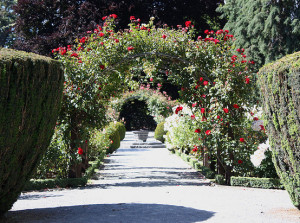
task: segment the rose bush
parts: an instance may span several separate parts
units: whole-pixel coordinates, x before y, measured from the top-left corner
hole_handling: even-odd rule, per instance
[[[234,49],[234,37],[226,30],[220,30],[216,32],[205,30],[206,37],[195,37],[193,27],[188,20],[185,27],[180,26],[176,29],[171,29],[167,26],[160,28],[155,27],[152,20],[147,24],[142,24],[137,20],[132,20],[127,30],[114,31],[114,15],[105,17],[104,26],[99,26],[93,31],[89,31],[87,36],[79,39],[74,46],[62,47],[52,50],[64,64],[66,77],[64,96],[64,107],[62,111],[61,120],[68,124],[70,133],[70,151],[72,151],[85,141],[86,130],[88,127],[103,126],[106,120],[105,113],[110,96],[117,96],[129,87],[135,88],[141,83],[150,82],[162,84],[166,81],[181,87],[181,100],[189,106],[194,108],[194,116],[201,118],[197,120],[199,132],[196,146],[205,147],[217,156],[218,173],[226,175],[227,183],[235,166],[243,164],[243,159],[236,154],[248,149],[248,144],[240,141],[241,138],[247,139],[246,132],[240,130],[247,126],[246,114],[256,102],[252,96],[255,78],[251,68],[254,62],[248,61],[243,49]],[[145,75],[141,77],[142,71]]]

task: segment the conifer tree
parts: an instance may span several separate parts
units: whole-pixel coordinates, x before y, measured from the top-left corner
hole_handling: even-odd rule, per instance
[[[224,28],[230,30],[234,35],[237,40],[236,43],[237,48],[244,47],[253,60],[257,62],[258,67],[264,64],[280,58],[287,54],[289,54],[300,50],[300,0],[226,0],[226,3],[216,10],[222,13],[222,17],[228,20]]]
[[[11,32],[15,21],[15,15],[13,9],[13,7],[16,2],[16,0],[2,0],[0,3],[0,47],[7,46],[11,45],[13,40],[13,33]]]

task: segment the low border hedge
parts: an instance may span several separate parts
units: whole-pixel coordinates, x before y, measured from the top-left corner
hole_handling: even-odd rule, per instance
[[[281,184],[280,179],[270,178],[264,178],[246,177],[231,177],[231,178],[230,182],[231,186],[237,186],[252,187],[256,188],[273,189],[284,189],[284,186]]]
[[[95,171],[101,164],[106,155],[106,151],[104,150],[101,154],[96,161],[94,161],[88,162],[92,165],[88,168],[87,168],[85,173],[83,177],[79,178],[75,178],[55,179],[32,179],[26,184],[24,189],[23,191],[39,190],[48,189],[58,188],[75,187],[82,187],[86,185],[88,181],[93,175]]]

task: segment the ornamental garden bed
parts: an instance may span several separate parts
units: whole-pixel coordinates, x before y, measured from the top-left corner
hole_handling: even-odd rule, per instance
[[[233,186],[254,187],[252,188],[274,189],[284,189],[284,187],[280,181],[280,179],[272,178],[267,178],[245,177],[238,177],[232,176],[230,179],[230,185]],[[215,183],[223,185],[225,182],[224,177],[215,173],[207,167],[202,165],[202,161],[195,158],[195,156],[186,154],[179,149],[171,149],[170,152],[180,157],[192,167],[196,170],[200,172],[208,179]]]

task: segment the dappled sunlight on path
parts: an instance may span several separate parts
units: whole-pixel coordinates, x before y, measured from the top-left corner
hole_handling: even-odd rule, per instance
[[[53,222],[72,223],[87,222],[132,223],[146,222],[181,223],[203,222],[224,223],[231,222],[246,223],[293,223],[300,222],[300,212],[293,207],[286,191],[223,186],[210,186],[209,181],[183,161],[177,156],[172,154],[165,148],[130,148],[135,139],[132,134],[127,132],[126,138],[121,144],[121,148],[115,153],[106,158],[104,164],[96,174],[88,186],[82,188],[68,189],[60,189],[45,191],[36,191],[23,193],[2,222],[9,222],[23,223],[40,222],[44,223]],[[155,142],[152,131],[148,142]]]

